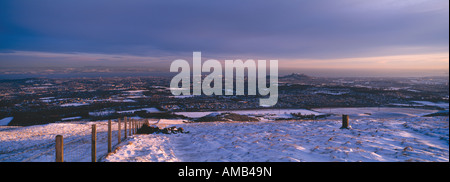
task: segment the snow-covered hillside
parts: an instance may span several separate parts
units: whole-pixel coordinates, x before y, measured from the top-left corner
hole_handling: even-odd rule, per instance
[[[237,122],[185,123],[180,120],[161,120],[157,125],[161,127],[175,126],[184,128],[187,134],[161,134],[135,135],[117,145],[117,123],[113,123],[113,144],[118,149],[106,157],[106,135],[107,128],[106,121],[100,122],[80,122],[60,123],[14,128],[8,127],[0,128],[0,161],[54,161],[54,137],[59,134],[64,135],[64,161],[90,161],[90,138],[91,124],[97,124],[98,132],[98,161],[252,161],[362,161],[449,161],[449,117],[420,117],[424,111],[397,111],[393,110],[389,117],[382,117],[376,110],[365,109],[363,114],[350,113],[350,123],[353,129],[340,129],[341,123],[339,116],[331,117],[327,119],[312,121],[283,121]],[[355,110],[335,109],[336,112],[349,112]],[[319,112],[328,112],[325,108]],[[378,112],[389,112],[382,109]]]
[[[107,154],[107,121],[104,122],[81,122],[55,123],[43,125],[39,125],[24,127],[4,127],[0,128],[0,162],[14,162],[55,161],[55,139],[56,135],[63,135],[64,139],[64,160],[70,162],[78,161],[83,162],[89,162],[91,159],[90,155],[91,149],[91,124],[97,124],[98,154],[99,157]],[[113,136],[116,136],[113,141],[113,145],[117,143],[117,127],[117,123],[114,123],[112,129],[114,127]]]
[[[156,134],[135,136],[116,153],[108,157],[107,161],[215,161],[225,162],[232,161],[255,161],[259,162],[274,161],[290,161],[294,162],[305,161],[438,161],[449,161],[448,117],[423,118],[417,117],[405,119],[364,119],[352,120],[352,130],[340,129],[341,124],[340,120],[308,121],[295,121],[232,123],[199,123],[187,124],[180,126],[191,133],[168,135]]]

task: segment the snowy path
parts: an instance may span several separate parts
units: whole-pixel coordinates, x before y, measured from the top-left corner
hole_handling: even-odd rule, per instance
[[[122,144],[118,146],[118,151],[115,153],[107,157],[104,161],[109,162],[118,162],[122,161],[137,162],[174,162],[179,161],[175,156],[172,149],[171,150],[170,142],[167,136],[163,136],[161,135],[148,138],[137,135],[135,135],[128,140]]]

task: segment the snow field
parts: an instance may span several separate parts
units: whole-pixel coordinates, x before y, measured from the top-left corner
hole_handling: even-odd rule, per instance
[[[180,120],[163,120],[149,122],[162,127],[183,127],[187,134],[164,134],[134,135],[125,140],[122,126],[122,143],[117,145],[117,122],[113,122],[112,128],[113,132],[112,140],[115,151],[107,156],[107,121],[93,122],[74,122],[56,123],[23,127],[8,127],[0,128],[0,162],[14,162],[27,161],[51,162],[55,160],[54,151],[56,135],[64,135],[64,161],[69,162],[91,162],[91,124],[97,124],[97,161],[120,162],[185,162],[208,162],[212,161],[225,162],[235,161],[240,162],[326,162],[330,161],[349,162],[363,161],[368,162],[382,161],[393,162],[433,161],[444,162],[449,162],[449,117],[420,117],[422,111],[391,110],[391,117],[377,117],[382,113],[386,113],[390,110],[366,109],[362,111],[372,113],[364,115],[348,112],[353,110],[340,109],[339,111],[351,114],[350,123],[353,129],[340,129],[341,123],[339,116],[334,116],[327,119],[311,121],[283,121],[184,123]]]
[[[161,134],[141,135],[131,138],[129,146],[121,148],[119,152],[107,157],[106,161],[172,161],[195,162],[300,162],[326,162],[330,161],[349,162],[362,161],[366,162],[387,161],[392,162],[397,161],[401,162],[410,161],[434,161],[449,162],[448,153],[449,148],[448,139],[448,117],[438,117],[430,118],[415,117],[411,118],[391,119],[361,119],[351,120],[352,130],[340,129],[341,120],[305,121],[292,121],[233,123],[220,122],[208,123],[194,123],[175,126],[184,128],[190,134],[181,134],[165,135]]]
[[[9,129],[0,130],[0,162],[51,162],[55,161],[55,156],[54,152],[55,144],[55,137],[58,135],[63,135],[64,139],[64,161],[71,162],[91,162],[91,124],[97,124],[97,159],[99,159],[107,154],[107,121],[102,121],[100,122],[80,122],[54,123],[43,125],[39,125]],[[117,145],[118,139],[117,122],[112,122],[112,145]],[[124,137],[123,128],[123,121],[122,124],[122,138]]]

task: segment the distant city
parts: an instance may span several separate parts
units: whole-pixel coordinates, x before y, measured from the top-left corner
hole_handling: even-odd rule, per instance
[[[170,91],[169,84],[172,77],[164,75],[156,76],[122,76],[71,78],[51,78],[41,77],[37,78],[7,79],[0,80],[0,118],[12,118],[8,125],[15,126],[20,126],[70,121],[92,121],[114,119],[125,116],[147,118],[184,118],[175,112],[203,111],[244,110],[256,109],[319,108],[348,107],[409,107],[433,109],[448,109],[449,93],[449,77],[390,77],[315,77],[297,73],[293,73],[279,77],[279,98],[276,105],[270,108],[258,106],[260,96],[204,96],[173,96]]]

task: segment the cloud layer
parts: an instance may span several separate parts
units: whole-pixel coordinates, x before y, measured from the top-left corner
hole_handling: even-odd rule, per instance
[[[329,60],[351,58],[392,56],[403,55],[448,53],[449,36],[449,2],[440,0],[421,0],[403,1],[391,0],[369,1],[349,0],[279,1],[241,0],[216,1],[196,0],[185,1],[103,0],[92,1],[88,0],[66,1],[42,0],[37,1],[21,0],[6,0],[0,2],[0,49],[2,66],[8,66],[10,62],[21,61],[25,63],[34,61],[25,56],[19,57],[7,53],[35,52],[89,55],[119,55],[135,57],[148,57],[149,62],[159,62],[166,57],[190,57],[193,51],[201,51],[205,54],[218,59],[226,58],[279,59],[281,64],[293,63],[284,60]],[[72,59],[61,59],[58,61],[76,65]],[[131,60],[123,60],[123,64],[129,64]],[[82,58],[79,64],[83,64]],[[44,58],[39,60],[45,62]]]

